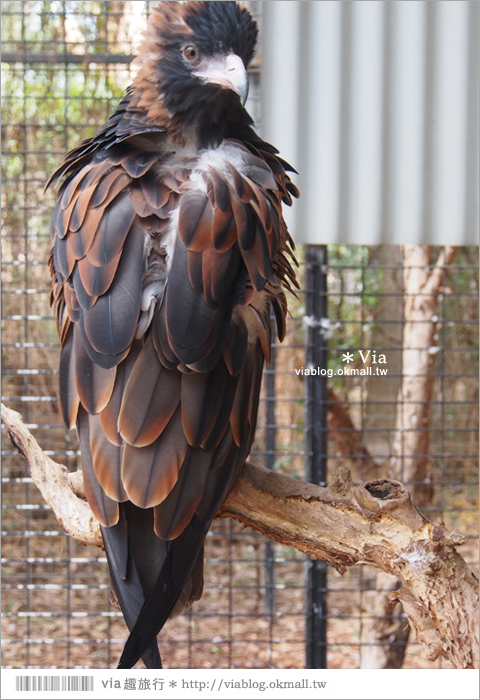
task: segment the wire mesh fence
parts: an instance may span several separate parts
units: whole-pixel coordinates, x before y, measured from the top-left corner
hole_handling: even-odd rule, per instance
[[[349,464],[355,481],[394,475],[420,494],[426,516],[471,537],[477,537],[478,331],[478,248],[459,248],[452,265],[442,267],[433,315],[415,324],[432,326],[426,393],[408,400],[404,392],[408,298],[405,251],[397,247],[329,246],[328,253],[299,250],[301,293],[291,300],[286,342],[275,345],[272,362],[265,373],[256,440],[250,461],[298,478],[312,477],[312,461],[319,461],[330,475],[337,464]],[[3,294],[3,402],[20,413],[47,454],[73,471],[81,464],[76,434],[63,428],[57,396],[58,338],[48,302],[49,278],[46,261],[50,244],[49,221],[55,194],[42,188],[64,152],[83,138],[94,134],[114,108],[132,77],[131,58],[152,2],[2,2],[3,172],[2,204]],[[393,617],[383,637],[373,623],[383,618],[374,604],[388,584],[367,568],[355,567],[343,576],[320,565],[320,578],[312,577],[312,568],[299,552],[267,540],[227,519],[216,523],[207,539],[204,597],[191,611],[164,628],[162,649],[170,667],[300,668],[320,662],[332,667],[362,667],[371,648],[401,649],[404,667],[434,667],[421,648],[398,633],[392,641]],[[100,550],[80,545],[63,532],[29,477],[28,468],[2,431],[3,478],[2,617],[3,665],[14,667],[112,667],[118,658],[127,634],[122,615],[109,601],[106,560]],[[399,408],[411,402],[429,406],[428,422],[412,431],[429,437],[421,453],[408,453]],[[258,89],[262,71],[259,61],[252,70],[253,95],[248,107],[260,122]],[[320,399],[315,393],[312,374],[305,373],[319,356]],[[472,538],[463,555],[476,567],[476,541]],[[427,270],[436,270],[439,250],[430,249]],[[252,8],[261,21],[261,3],[251,2]],[[312,617],[312,601],[323,605]],[[411,333],[407,352],[415,350]],[[378,367],[388,374],[372,373]]]

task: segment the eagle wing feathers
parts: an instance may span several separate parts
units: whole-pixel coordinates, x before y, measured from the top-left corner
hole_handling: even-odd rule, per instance
[[[148,668],[162,667],[155,637],[167,619],[200,597],[203,585],[203,541],[212,521],[236,481],[253,443],[263,366],[269,357],[271,339],[270,304],[275,312],[279,337],[285,334],[286,301],[282,288],[296,285],[295,274],[288,258],[293,248],[280,208],[298,194],[287,173],[289,166],[277,156],[274,148],[255,137],[247,112],[244,138],[224,138],[195,152],[178,149],[179,121],[165,126],[158,121],[166,113],[160,102],[150,111],[144,107],[153,88],[145,83],[145,91],[130,89],[102,131],[72,150],[52,178],[62,181],[52,219],[53,248],[49,261],[52,274],[51,300],[61,341],[60,402],[66,425],[77,426],[81,446],[85,492],[93,512],[101,524],[112,584],[131,633],[119,665],[132,666],[141,655]],[[169,21],[194,5],[217,25],[217,13],[231,12],[230,2],[214,12],[208,3],[162,3],[154,22]],[[235,27],[243,26],[252,47],[255,37],[249,17],[235,5]],[[177,6],[171,15],[165,5]]]

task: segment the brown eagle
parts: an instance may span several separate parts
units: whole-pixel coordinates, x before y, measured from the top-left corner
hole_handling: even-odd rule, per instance
[[[78,427],[86,497],[101,526],[113,588],[130,631],[118,668],[132,667],[141,657],[148,668],[162,668],[156,637],[167,620],[201,598],[203,583],[204,539],[217,512],[235,484],[254,440],[262,372],[271,344],[270,307],[275,313],[279,338],[285,337],[286,300],[282,288],[297,284],[291,264],[293,244],[281,214],[282,202],[289,205],[298,193],[286,172],[293,169],[278,156],[275,148],[260,139],[244,106],[248,90],[247,68],[254,54],[258,28],[248,11],[237,2],[160,2],[153,10],[137,61],[139,69],[131,87],[99,133],[71,150],[48,182],[59,181],[58,197],[52,220],[53,246],[49,261],[52,277],[51,299],[61,340],[60,381],[61,408],[67,427]]]

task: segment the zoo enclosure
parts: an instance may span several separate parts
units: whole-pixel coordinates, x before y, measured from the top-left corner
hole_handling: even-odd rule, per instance
[[[3,192],[2,196],[3,266],[3,402],[19,412],[49,456],[75,470],[79,457],[76,436],[63,430],[57,402],[58,342],[53,318],[48,307],[49,282],[46,264],[53,193],[42,194],[44,183],[66,150],[95,132],[113,110],[130,78],[131,45],[152,3],[100,2],[3,2]],[[299,478],[314,476],[319,481],[339,463],[349,463],[355,480],[389,475],[398,423],[399,391],[402,385],[406,296],[403,249],[396,247],[329,246],[309,249],[299,251],[302,293],[290,301],[291,315],[286,343],[275,347],[273,364],[266,370],[257,437],[251,461]],[[356,566],[343,577],[320,564],[310,565],[298,552],[267,541],[227,520],[217,523],[208,539],[205,595],[192,611],[165,630],[162,647],[171,667],[303,667],[325,663],[330,667],[359,667],[373,647],[402,658],[405,667],[432,667],[419,647],[398,634],[389,640],[399,621],[390,617],[380,634],[374,624],[384,619],[374,604],[378,592],[392,583],[379,580],[374,571]],[[109,604],[106,562],[100,551],[82,547],[62,532],[31,481],[24,463],[3,434],[3,656],[5,666],[90,667],[113,665],[126,637],[121,614]],[[428,517],[445,520],[446,526],[473,537],[477,536],[478,249],[464,247],[442,273],[434,317],[422,322],[434,324],[430,398],[418,397],[430,407],[429,425],[417,428],[431,437],[425,454],[399,454],[403,465],[407,458],[422,459],[427,470],[421,484],[406,483],[411,488],[428,486],[423,509]],[[371,349],[366,365],[374,368],[372,354],[385,355],[388,376],[360,375],[363,365],[359,352]],[[259,90],[261,67],[259,60],[252,68],[253,92],[249,108],[260,123]],[[311,365],[329,369],[332,377],[316,379],[299,371]],[[474,567],[476,547],[468,544],[466,557]],[[428,264],[433,270],[439,250],[431,249]],[[339,374],[349,366],[359,374]],[[353,355],[353,363],[343,360],[346,353]],[[260,16],[260,3],[250,3]]]

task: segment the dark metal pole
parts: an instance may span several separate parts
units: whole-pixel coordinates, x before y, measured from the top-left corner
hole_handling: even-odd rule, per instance
[[[270,362],[265,372],[266,387],[265,385],[266,403],[265,454],[265,466],[269,469],[274,469],[275,463],[276,435],[275,412],[276,405],[275,378],[276,350],[273,344],[276,338],[276,327],[273,314],[271,314],[272,336],[272,344]],[[267,615],[274,615],[275,599],[275,573],[274,544],[269,538],[265,544],[265,604]]]
[[[308,245],[306,249],[306,314],[307,318],[306,359],[306,368],[310,368],[312,373],[305,377],[307,433],[306,448],[306,477],[308,481],[325,486],[327,475],[327,387],[326,376],[321,376],[320,371],[327,368],[327,343],[321,323],[321,319],[327,319],[327,247]],[[306,668],[327,668],[327,564],[322,561],[308,559],[306,563],[307,569],[306,613]]]

